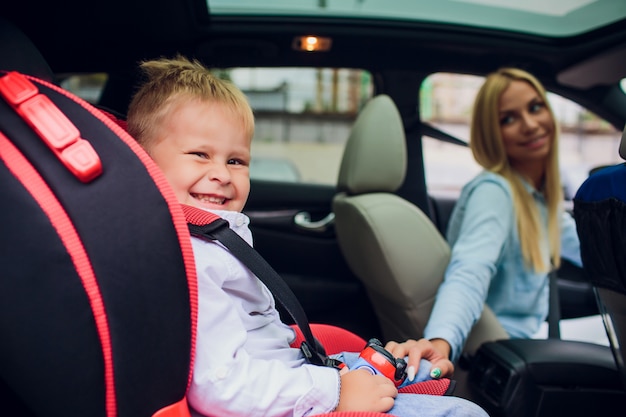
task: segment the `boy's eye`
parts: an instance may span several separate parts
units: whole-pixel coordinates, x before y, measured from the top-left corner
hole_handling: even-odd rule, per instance
[[[233,158],[228,160],[228,164],[235,165],[246,165],[247,167],[247,163],[244,160],[238,159]]]
[[[201,158],[206,159],[208,158],[208,154],[207,154],[203,152],[189,152],[190,156],[191,155],[197,156]]]

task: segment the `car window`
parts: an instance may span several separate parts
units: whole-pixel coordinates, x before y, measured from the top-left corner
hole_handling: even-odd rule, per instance
[[[58,75],[61,87],[71,92],[92,104],[97,104],[101,95],[108,78],[107,73],[92,73],[88,74],[84,74]]]
[[[233,68],[213,70],[216,76],[232,81],[246,94],[255,114],[255,134],[252,144],[251,178],[271,181],[290,182],[301,182],[332,185],[336,184],[343,150],[351,128],[360,110],[373,93],[372,76],[365,70],[339,68]],[[62,77],[61,86],[93,104],[97,103],[107,79],[106,74],[78,74]]]
[[[565,198],[571,199],[578,188],[594,168],[621,162],[617,151],[621,135],[611,124],[574,102],[556,94],[549,92],[548,99],[555,113],[561,132],[559,145],[560,161]],[[469,142],[470,121],[473,99],[485,78],[479,76],[445,73],[436,73],[428,77],[421,86],[420,112],[422,120],[445,132],[465,142]],[[470,149],[456,144],[446,143],[430,137],[424,137],[423,142],[426,180],[429,191],[432,195],[458,196],[463,185],[482,169],[474,160]]]
[[[250,169],[251,178],[274,181],[315,183],[332,185],[336,184],[343,150],[351,128],[359,111],[373,93],[371,74],[364,70],[340,68],[233,68],[219,71],[221,76],[229,79],[247,94],[255,115],[255,134],[252,144],[252,161]]]

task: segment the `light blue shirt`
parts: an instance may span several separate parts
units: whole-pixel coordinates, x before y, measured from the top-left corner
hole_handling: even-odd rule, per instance
[[[427,339],[444,338],[451,346],[451,360],[456,361],[459,357],[469,332],[481,314],[485,303],[489,305],[511,338],[529,338],[533,336],[547,317],[549,306],[549,285],[547,273],[536,273],[525,265],[521,250],[513,204],[513,197],[508,181],[498,174],[484,171],[465,186],[452,213],[448,228],[447,239],[452,249],[451,258],[443,282],[438,291],[436,301],[424,335]],[[574,218],[564,210],[561,223],[561,256],[581,267],[580,248]],[[547,206],[543,195],[525,182],[539,210],[543,227],[544,238],[541,243],[545,260],[548,260],[547,225]]]

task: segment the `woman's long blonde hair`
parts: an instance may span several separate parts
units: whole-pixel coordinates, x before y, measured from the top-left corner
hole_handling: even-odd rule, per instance
[[[549,271],[550,267],[543,258],[540,243],[544,237],[542,231],[540,214],[532,197],[524,186],[519,174],[511,166],[504,148],[499,117],[499,102],[502,94],[514,80],[523,81],[531,85],[538,93],[546,105],[554,122],[554,137],[547,159],[543,192],[548,206],[548,239],[551,265],[557,268],[560,263],[560,226],[559,215],[563,198],[558,161],[558,125],[548,101],[544,87],[534,76],[525,71],[514,68],[503,68],[488,75],[484,83],[476,96],[472,118],[470,147],[477,162],[485,169],[498,174],[507,179],[511,187],[519,237],[522,253],[525,263],[533,268],[535,272]]]

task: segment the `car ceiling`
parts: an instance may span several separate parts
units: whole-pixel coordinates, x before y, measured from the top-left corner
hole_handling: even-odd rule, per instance
[[[621,19],[604,28],[571,37],[541,37],[525,33],[497,31],[473,27],[401,20],[375,21],[362,17],[358,19],[320,17],[307,19],[286,15],[260,17],[236,14],[207,17],[207,6],[204,0],[113,0],[95,3],[73,0],[58,3],[47,0],[24,0],[4,9],[2,15],[25,32],[39,48],[55,73],[129,70],[140,60],[178,52],[198,58],[214,67],[244,66],[334,66],[392,70],[449,71],[483,74],[503,65],[520,66],[532,72],[548,85],[554,85],[566,90],[596,90],[597,102],[604,100],[609,93],[606,85],[614,84],[626,75],[626,19]],[[314,54],[292,50],[292,37],[308,34],[330,36],[333,40],[332,51]]]

